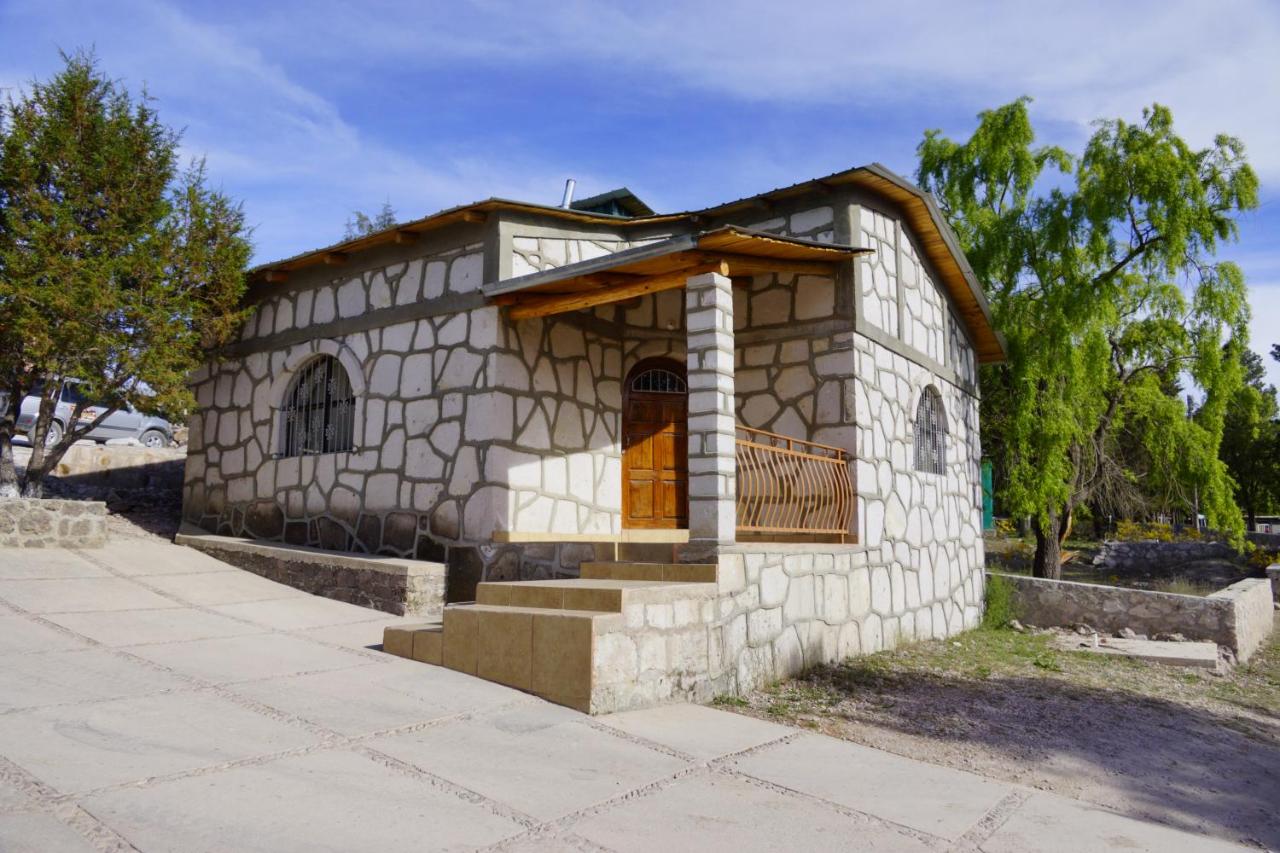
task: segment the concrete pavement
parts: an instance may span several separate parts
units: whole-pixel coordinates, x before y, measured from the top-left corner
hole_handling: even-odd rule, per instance
[[[679,705],[594,719],[504,687],[376,652],[384,625],[407,620],[302,593],[158,540],[120,540],[99,551],[0,551],[0,851],[182,850],[377,851],[490,848],[505,850],[759,850],[1208,851],[1241,849],[1218,841],[1115,815],[1093,806],[710,708]]]

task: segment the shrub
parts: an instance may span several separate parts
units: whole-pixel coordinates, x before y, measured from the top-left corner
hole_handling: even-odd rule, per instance
[[[983,626],[990,629],[1001,629],[1007,627],[1010,622],[1016,618],[1016,613],[1013,585],[1006,579],[998,575],[988,576],[985,592]]]
[[[1008,538],[1014,538],[1017,534],[1017,528],[1014,522],[1008,518],[995,518],[994,530],[997,536]]]

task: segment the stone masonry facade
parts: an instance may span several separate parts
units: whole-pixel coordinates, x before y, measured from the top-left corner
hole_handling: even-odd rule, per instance
[[[372,251],[359,263],[307,273],[264,296],[241,341],[194,377],[200,413],[193,418],[185,487],[185,518],[211,532],[448,563],[451,600],[464,600],[476,581],[574,576],[579,562],[603,556],[586,538],[618,535],[621,523],[623,382],[639,360],[664,355],[688,366],[690,434],[713,445],[690,447],[690,514],[714,519],[717,541],[688,549],[688,559],[715,559],[728,579],[700,627],[708,662],[670,695],[694,695],[708,684],[752,684],[793,671],[793,666],[918,638],[949,635],[979,622],[983,589],[976,358],[968,333],[897,208],[866,190],[823,190],[776,206],[767,219],[744,214],[738,223],[776,234],[874,249],[833,276],[783,273],[730,281],[714,274],[688,282],[688,287],[544,319],[512,321],[479,291],[482,283],[550,269],[665,239],[680,230],[667,223],[646,229],[501,219],[450,228],[412,245]],[[848,453],[858,501],[849,543],[818,548],[733,542],[732,452],[735,423],[840,447]],[[319,354],[335,357],[349,374],[356,400],[355,446],[349,453],[280,457],[279,408],[295,371]],[[945,420],[945,473],[916,471],[913,462],[915,410],[929,387],[941,396]],[[656,657],[618,641],[620,670],[641,674]],[[542,541],[507,542],[509,532]]]

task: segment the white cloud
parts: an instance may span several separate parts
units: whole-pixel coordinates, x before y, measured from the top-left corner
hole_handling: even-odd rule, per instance
[[[609,6],[578,1],[553,4],[490,2],[429,7],[380,8],[376,15],[335,3],[302,22],[279,14],[258,30],[274,42],[357,66],[394,57],[401,68],[447,68],[462,63],[553,63],[588,74],[591,69],[625,70],[639,86],[661,85],[717,92],[746,100],[878,107],[907,104],[987,107],[1026,93],[1034,97],[1039,115],[1071,124],[1082,138],[1090,121],[1100,117],[1139,118],[1142,107],[1157,101],[1171,106],[1182,133],[1201,146],[1221,131],[1243,137],[1262,175],[1280,179],[1280,113],[1271,107],[1280,96],[1280,8],[1266,0],[1051,4],[1016,2],[969,4],[945,0],[883,4],[812,0],[801,7],[764,0]]]

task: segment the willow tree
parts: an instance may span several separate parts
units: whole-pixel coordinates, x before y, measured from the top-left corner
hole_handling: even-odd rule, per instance
[[[1241,384],[1239,352],[1247,343],[1248,302],[1243,276],[1235,265],[1213,260],[1219,243],[1236,238],[1238,213],[1257,205],[1257,180],[1237,139],[1219,135],[1208,148],[1194,149],[1175,133],[1170,110],[1158,105],[1144,111],[1142,123],[1100,120],[1079,156],[1053,146],[1037,146],[1025,98],[982,114],[971,138],[960,143],[929,130],[919,147],[918,181],[938,198],[991,302],[996,324],[1008,342],[1008,361],[983,371],[983,443],[1000,471],[998,494],[1012,514],[1029,518],[1037,543],[1033,570],[1038,577],[1059,577],[1062,544],[1081,505],[1115,503],[1153,484],[1203,512],[1210,524],[1238,535],[1243,525],[1219,451],[1226,407]],[[1204,400],[1190,417],[1179,395],[1167,393],[1167,376],[1188,376]],[[1117,452],[1120,435],[1144,449],[1148,470],[1134,471]]]
[[[179,135],[162,124],[145,94],[135,101],[120,85],[102,75],[89,55],[66,56],[64,69],[47,82],[36,82],[0,109],[0,496],[41,495],[43,478],[68,448],[104,418],[125,406],[176,413],[193,405],[185,379],[209,349],[229,339],[241,318],[240,303],[250,249],[242,210],[225,196],[206,187],[203,163],[182,169],[177,158]],[[21,400],[37,389],[41,397],[31,456],[23,483],[16,476],[11,441]],[[60,440],[44,446],[59,392],[65,380],[79,380],[85,398],[94,402],[94,418],[83,417],[85,406],[78,403]]]

